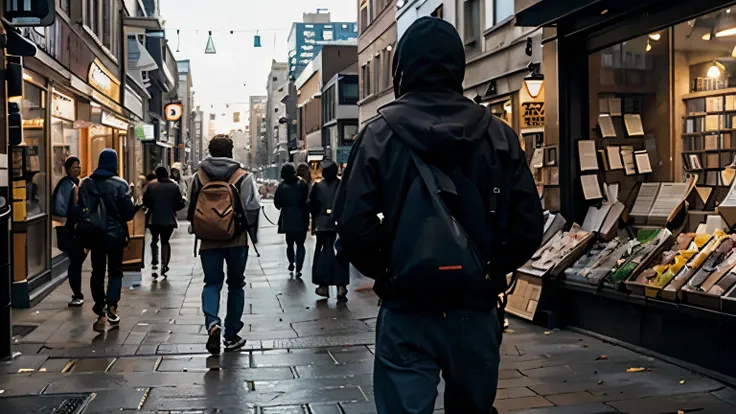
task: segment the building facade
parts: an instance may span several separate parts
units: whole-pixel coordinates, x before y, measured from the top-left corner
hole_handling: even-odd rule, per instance
[[[322,89],[322,145],[325,149],[325,156],[339,164],[346,164],[351,149],[357,137],[359,124],[358,91],[358,74],[356,61],[353,65],[339,72],[324,82]]]
[[[249,99],[249,119],[250,141],[250,149],[248,159],[248,163],[251,168],[256,168],[269,165],[267,140],[266,112],[269,99],[265,96],[251,96]]]
[[[331,22],[330,12],[317,10],[317,13],[303,13],[303,22],[293,23],[288,39],[289,75],[296,80],[304,69],[319,52],[324,44],[335,41],[350,41],[358,38],[358,28],[356,22]]]
[[[287,160],[287,153],[286,148],[279,145],[280,138],[279,131],[281,124],[279,121],[284,115],[286,109],[282,107],[282,99],[287,93],[289,72],[288,63],[272,60],[271,70],[268,76],[267,87],[266,124],[267,128],[266,132],[268,147],[268,164],[276,163],[278,167],[279,165]]]
[[[198,147],[194,145],[193,134],[193,113],[194,109],[193,80],[191,70],[191,64],[189,60],[182,60],[177,61],[178,77],[178,89],[177,93],[179,100],[182,105],[182,116],[179,122],[180,133],[184,147],[184,157],[182,161],[193,167],[197,164],[193,161],[199,157],[197,153]]]
[[[397,39],[396,8],[397,0],[358,0],[357,4],[359,12],[358,66],[360,99],[359,104],[359,116],[361,128],[370,119],[377,115],[377,108],[394,100],[393,89],[393,75],[391,71],[393,52]]]

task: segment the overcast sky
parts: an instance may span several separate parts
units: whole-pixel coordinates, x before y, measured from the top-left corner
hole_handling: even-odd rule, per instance
[[[248,95],[265,95],[266,83],[272,59],[287,61],[287,37],[292,23],[302,21],[302,12],[313,12],[320,8],[328,8],[332,15],[332,21],[346,21],[353,22],[357,20],[357,2],[352,0],[210,0],[205,2],[200,0],[160,0],[162,20],[164,20],[168,39],[177,59],[191,59],[195,96],[195,105],[200,105],[204,113],[215,112],[218,119],[217,132],[227,132],[235,126],[230,122],[222,122],[222,113],[228,121],[232,121],[232,112],[247,110]],[[214,56],[204,54],[210,29],[217,52]],[[263,48],[254,48],[253,43],[256,30],[260,30]],[[244,113],[241,117],[241,125],[248,121]],[[231,103],[230,108],[226,108],[226,103]],[[176,29],[180,30],[178,40]]]

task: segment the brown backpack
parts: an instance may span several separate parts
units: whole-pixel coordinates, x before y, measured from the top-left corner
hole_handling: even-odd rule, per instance
[[[197,196],[193,220],[193,230],[198,239],[216,241],[224,241],[231,240],[239,236],[246,230],[244,213],[237,184],[248,174],[239,168],[227,181],[219,180],[212,180],[201,168],[197,173],[202,186]]]

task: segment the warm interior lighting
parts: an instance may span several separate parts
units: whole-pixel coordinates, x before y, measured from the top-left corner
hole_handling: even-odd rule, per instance
[[[714,60],[712,66],[708,69],[707,73],[707,77],[710,78],[716,79],[721,77],[721,70],[718,65],[719,64],[715,61]]]
[[[736,58],[736,45],[732,51],[731,57],[732,56],[734,58]]]
[[[661,34],[659,33],[654,33],[649,35],[649,38],[654,41],[659,41],[661,38]]]
[[[736,20],[728,13],[718,15],[714,29],[715,37],[726,37],[736,35]]]
[[[652,48],[651,44],[649,40],[647,40],[646,48],[646,52],[648,52],[652,50]]]
[[[709,41],[711,38],[711,34],[712,33],[709,32],[705,33],[702,37],[701,36],[702,40]]]
[[[507,113],[511,113],[512,111],[511,103],[509,102],[508,102],[504,104],[504,111]]]
[[[608,9],[605,9],[601,11],[600,14],[603,15],[607,14],[608,13]]]
[[[541,91],[544,81],[543,79],[525,79],[524,83],[527,91],[532,98],[537,98]]]

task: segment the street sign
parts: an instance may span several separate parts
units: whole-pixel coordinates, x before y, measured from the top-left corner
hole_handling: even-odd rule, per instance
[[[166,106],[165,110],[166,114],[166,121],[177,122],[182,117],[183,113],[183,107],[181,103],[171,103]]]

